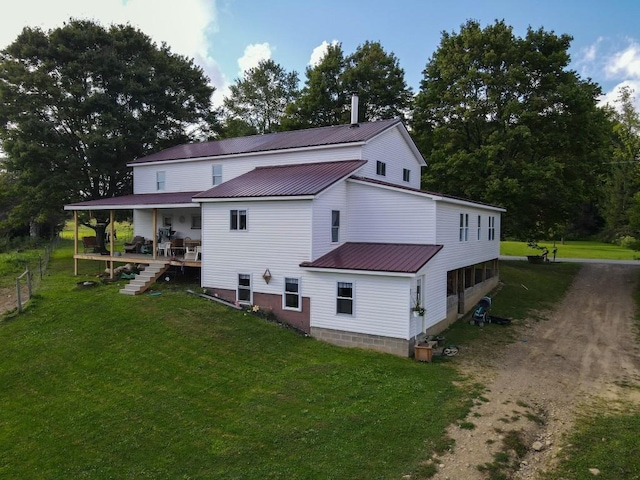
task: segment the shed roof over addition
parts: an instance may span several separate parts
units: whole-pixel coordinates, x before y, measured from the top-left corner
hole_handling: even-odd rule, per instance
[[[194,200],[246,198],[266,197],[270,198],[275,197],[311,196],[316,195],[340,180],[349,176],[365,164],[364,160],[343,161],[286,165],[258,167],[251,171],[230,180],[194,196]]]
[[[161,161],[202,158],[263,152],[319,146],[366,142],[384,131],[400,123],[401,119],[392,119],[373,122],[332,126],[233,138],[197,143],[193,143],[175,146],[132,161],[131,164],[137,164]]]
[[[347,242],[314,261],[300,263],[301,267],[324,269],[355,270],[382,272],[407,273],[416,273],[443,248],[442,245],[381,243]]]

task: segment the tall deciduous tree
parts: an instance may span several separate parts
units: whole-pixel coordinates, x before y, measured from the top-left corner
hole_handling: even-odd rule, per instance
[[[340,44],[329,46],[323,58],[316,66],[307,68],[306,72],[307,80],[298,100],[287,108],[287,117],[283,122],[284,128],[301,128],[334,125],[350,122],[350,99],[352,93],[357,93],[360,99],[358,121],[372,121],[397,117],[405,118],[412,105],[412,89],[407,86],[404,76],[404,71],[393,53],[386,53],[380,43],[368,41],[358,47],[356,51],[345,58]]]
[[[605,234],[610,240],[623,235],[639,236],[640,232],[640,116],[634,106],[633,91],[628,87],[624,87],[620,91],[617,101],[617,108],[612,110],[613,130],[613,140],[611,161],[607,163],[609,167],[605,181],[602,213],[605,220]]]
[[[208,137],[217,122],[211,103],[213,90],[202,70],[189,59],[172,53],[166,45],[157,46],[148,36],[130,26],[116,25],[106,28],[89,21],[71,20],[62,27],[45,32],[37,28],[25,28],[15,41],[0,54],[0,140],[7,157],[6,167],[17,179],[21,190],[20,206],[14,210],[16,221],[42,222],[49,218],[59,218],[64,204],[73,201],[109,197],[131,192],[132,180],[128,162],[153,151],[187,141],[197,136]]]
[[[412,125],[415,137],[429,164],[422,181],[426,188],[504,206],[508,211],[503,223],[504,234],[520,238],[537,237],[565,227],[596,190],[595,181],[600,170],[609,127],[605,112],[596,105],[601,90],[595,83],[583,80],[573,71],[567,69],[571,37],[529,28],[524,38],[516,37],[509,26],[499,20],[483,29],[476,21],[468,21],[457,34],[443,32],[439,47],[427,64],[416,103]]]
[[[348,119],[347,107],[349,94],[344,88],[342,76],[346,65],[341,44],[337,44],[328,46],[325,54],[317,65],[307,67],[306,72],[307,79],[298,99],[287,107],[287,114],[283,121],[283,129],[309,128],[342,124]]]
[[[287,105],[295,100],[298,94],[298,77],[297,72],[286,72],[284,68],[270,59],[261,61],[258,66],[248,70],[242,79],[237,79],[231,87],[229,96],[224,99],[224,106],[226,110],[226,115],[229,120],[240,120],[260,133],[268,133],[278,130]]]

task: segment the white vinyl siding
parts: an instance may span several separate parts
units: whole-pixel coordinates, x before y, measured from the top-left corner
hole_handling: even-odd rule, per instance
[[[384,132],[363,146],[363,158],[369,161],[358,175],[371,178],[376,178],[376,161],[386,162],[386,174],[384,181],[404,186],[409,186],[415,188],[420,188],[420,176],[422,160],[415,155],[400,130],[402,126],[397,124],[397,126]],[[408,169],[412,172],[410,175],[412,180],[407,184],[403,179],[403,169]]]
[[[348,236],[349,218],[347,207],[347,186],[345,182],[340,182],[315,198],[312,205],[313,211],[312,219],[313,223],[313,242],[311,256],[315,260],[325,254],[347,240]],[[333,209],[341,212],[340,217],[340,236],[338,244],[331,242],[332,226],[331,228],[332,214]]]
[[[284,277],[300,278],[300,263],[311,260],[311,201],[295,201],[279,201],[247,202],[247,209],[250,213],[250,222],[249,229],[241,234],[229,230],[229,209],[237,208],[234,202],[210,203],[203,204],[202,211],[203,228],[202,233],[202,272],[201,281],[203,287],[215,287],[235,291],[237,273],[251,273],[253,280],[253,293],[267,293],[282,296],[284,289]],[[268,268],[273,276],[268,284],[261,277]],[[304,281],[300,286],[302,296],[306,287]]]
[[[314,327],[407,339],[410,331],[410,278],[367,275],[339,274],[328,272],[307,272],[304,277],[305,287],[309,292],[313,292],[311,300],[311,327]],[[353,284],[353,315],[337,313],[337,288],[338,282]],[[384,301],[379,297],[384,292]]]
[[[352,182],[348,182],[348,241],[357,242],[416,243],[431,244],[435,243],[435,202],[423,196],[399,190],[391,190],[373,185]]]
[[[362,146],[343,146],[339,148],[328,148],[304,151],[276,152],[268,154],[223,158],[195,159],[172,162],[162,162],[161,167],[166,173],[166,177],[171,179],[170,184],[166,184],[166,192],[200,192],[212,188],[212,169],[214,164],[222,165],[223,181],[227,181],[250,171],[259,166],[276,165],[285,165],[362,159]],[[147,165],[143,164],[134,164],[134,193],[151,193],[156,192],[156,173],[160,164]]]

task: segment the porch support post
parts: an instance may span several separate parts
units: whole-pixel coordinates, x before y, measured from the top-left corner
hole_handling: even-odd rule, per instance
[[[77,256],[78,252],[78,211],[74,209],[74,275],[77,276],[78,274],[78,260]]]
[[[155,260],[157,257],[157,251],[158,247],[157,243],[158,239],[158,233],[157,235],[158,230],[157,225],[157,208],[152,209],[152,219],[153,251],[152,258]]]
[[[114,279],[114,263],[113,259],[114,255],[114,210],[110,210],[109,236],[110,240],[110,254],[109,271],[110,279]]]

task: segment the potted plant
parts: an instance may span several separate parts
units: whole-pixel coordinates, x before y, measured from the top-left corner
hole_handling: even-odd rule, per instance
[[[413,315],[414,317],[423,316],[424,316],[425,312],[425,308],[418,302],[417,302],[412,309]]]

